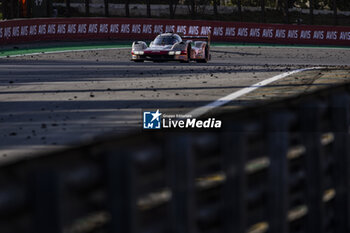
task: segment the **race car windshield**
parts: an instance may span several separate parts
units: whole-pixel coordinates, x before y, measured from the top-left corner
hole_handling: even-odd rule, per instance
[[[154,40],[153,44],[156,45],[172,45],[178,42],[180,42],[176,37],[172,36],[159,36]]]

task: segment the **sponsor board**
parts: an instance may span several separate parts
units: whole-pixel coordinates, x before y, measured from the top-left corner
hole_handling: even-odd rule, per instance
[[[35,41],[66,40],[120,39],[131,40],[150,40],[160,33],[167,32],[174,32],[189,36],[210,36],[212,41],[233,42],[267,43],[286,44],[302,44],[350,46],[350,27],[319,26],[266,24],[232,22],[185,20],[134,19],[124,18],[50,18],[48,19],[10,20],[0,22],[0,44],[18,43]]]

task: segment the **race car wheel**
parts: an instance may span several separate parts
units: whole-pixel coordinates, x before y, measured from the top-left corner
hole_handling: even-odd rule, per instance
[[[191,47],[189,44],[187,51],[187,62],[190,62],[191,58]]]
[[[191,59],[191,46],[189,45],[187,49],[187,59],[185,60],[180,61],[183,63],[189,63]]]
[[[207,63],[209,59],[209,55],[210,57],[209,52],[208,46],[206,46],[205,49],[205,54],[204,55],[205,59],[200,59],[196,61],[199,63]]]

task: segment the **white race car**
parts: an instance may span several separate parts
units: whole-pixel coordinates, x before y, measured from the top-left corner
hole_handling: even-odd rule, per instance
[[[131,55],[131,60],[137,62],[142,62],[146,60],[157,61],[173,61],[188,62],[192,60],[207,63],[210,59],[210,42],[209,37],[197,36],[184,36],[182,37],[177,34],[173,33],[164,33],[157,36],[154,41],[152,41],[148,47],[146,43],[142,41],[137,41],[133,42],[132,46]]]

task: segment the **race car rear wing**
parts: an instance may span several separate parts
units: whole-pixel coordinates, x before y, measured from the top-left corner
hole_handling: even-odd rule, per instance
[[[182,36],[182,39],[188,39],[196,41],[203,40],[209,43],[207,44],[210,44],[210,36]]]
[[[210,39],[210,37],[208,36],[182,36],[183,39],[187,39],[200,40],[205,40],[209,41]]]

